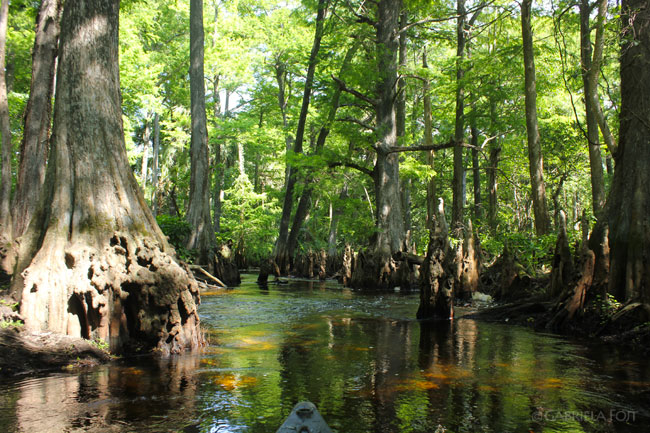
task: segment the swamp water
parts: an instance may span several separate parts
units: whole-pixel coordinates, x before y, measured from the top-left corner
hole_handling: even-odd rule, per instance
[[[425,324],[414,320],[419,295],[394,293],[361,295],[331,282],[292,281],[285,285],[257,286],[254,275],[245,275],[243,284],[235,289],[202,294],[200,313],[210,344],[202,353],[162,359],[134,358],[80,372],[21,378],[0,382],[0,432],[274,432],[298,401],[311,400],[333,429],[341,433],[384,432],[650,432],[650,364],[647,359],[613,346],[583,344],[513,326],[486,323],[460,318],[450,323]]]

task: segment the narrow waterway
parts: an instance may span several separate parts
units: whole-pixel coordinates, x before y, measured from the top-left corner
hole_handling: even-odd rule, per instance
[[[423,324],[414,320],[418,294],[357,294],[331,282],[297,282],[260,288],[248,274],[239,288],[203,294],[200,312],[211,345],[202,353],[160,360],[148,358],[131,359],[81,372],[22,378],[0,383],[0,432],[274,432],[297,401],[312,400],[333,429],[341,433],[370,432],[650,432],[650,363],[644,358],[612,346],[584,344],[518,327],[458,319],[450,323]]]

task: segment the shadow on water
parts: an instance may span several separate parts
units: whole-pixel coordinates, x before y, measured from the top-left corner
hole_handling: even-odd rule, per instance
[[[599,346],[587,346],[520,328],[458,319],[452,322],[418,322],[412,319],[417,308],[417,294],[357,294],[330,282],[294,281],[281,285],[258,286],[250,275],[238,289],[204,294],[200,313],[211,343],[202,354],[156,360],[148,358],[136,359],[79,373],[30,378],[0,384],[0,431],[5,431],[274,432],[298,400],[311,400],[336,432],[536,432],[549,431],[586,432],[648,432],[650,365],[633,354]]]

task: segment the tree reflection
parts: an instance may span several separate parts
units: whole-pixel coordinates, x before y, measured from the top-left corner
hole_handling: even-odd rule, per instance
[[[125,427],[141,424],[137,431],[157,431],[161,425],[175,424],[185,425],[192,421],[178,415],[194,413],[197,387],[196,370],[199,364],[199,356],[179,356],[166,359],[147,359],[130,366],[105,366],[80,374],[64,374],[26,380],[16,386],[15,419],[17,431],[68,431],[75,430],[111,432],[124,431]]]

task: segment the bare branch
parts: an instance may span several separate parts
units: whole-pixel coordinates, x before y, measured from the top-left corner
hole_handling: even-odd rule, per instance
[[[338,121],[355,123],[370,131],[376,131],[375,127],[372,126],[361,120],[351,117],[342,117],[335,119]]]
[[[353,95],[354,96],[370,104],[374,107],[378,106],[378,101],[365,95],[357,90],[347,87],[345,83],[340,79],[332,74],[332,79],[340,86],[342,90]]]
[[[456,146],[456,142],[451,138],[447,143],[431,145],[409,146],[396,146],[389,149],[386,153],[406,152],[415,151],[435,151],[445,149],[452,148]],[[481,150],[481,148],[476,146],[471,145],[466,143],[460,143],[459,146],[461,147],[474,149]]]
[[[399,30],[398,34],[405,32],[412,28],[416,26],[432,23],[442,22],[454,20],[472,14],[476,14],[470,19],[473,21],[477,18],[478,12],[487,6],[491,5],[496,0],[490,0],[490,1],[482,3],[460,15],[458,14],[441,18],[431,18],[429,17],[409,24]]]
[[[339,167],[341,166],[354,169],[366,174],[371,177],[374,175],[374,171],[350,161],[339,161],[335,162],[331,162],[327,165],[331,168]]]

